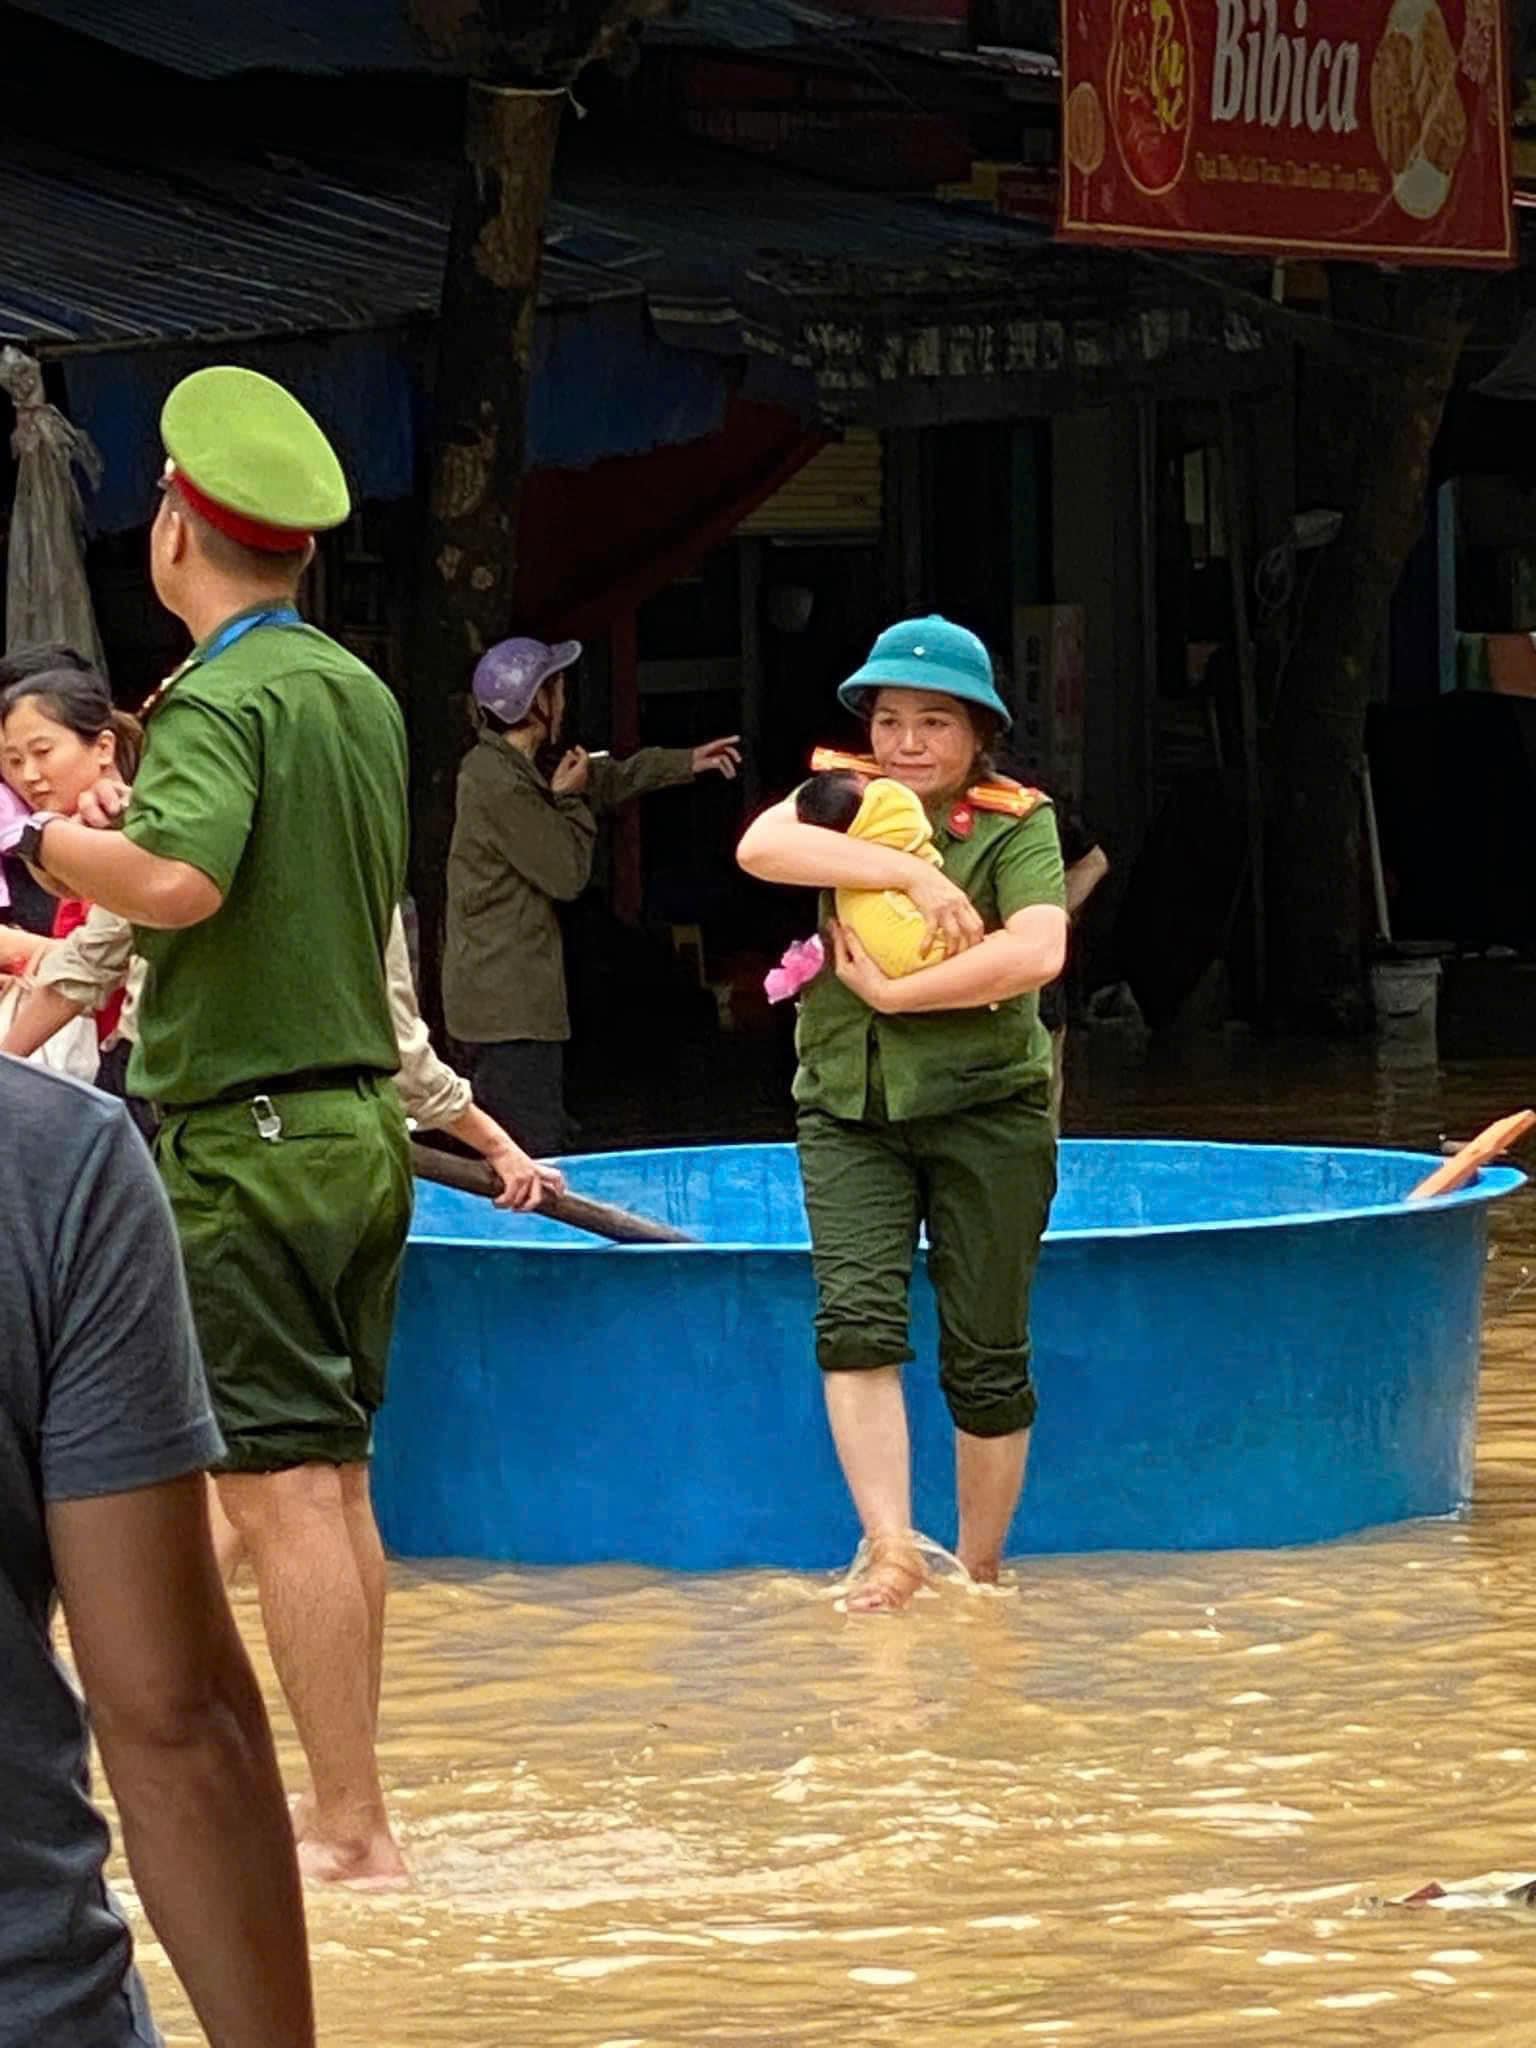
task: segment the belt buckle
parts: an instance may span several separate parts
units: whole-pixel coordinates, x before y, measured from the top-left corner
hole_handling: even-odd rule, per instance
[[[275,1144],[281,1140],[283,1133],[282,1119],[269,1096],[263,1094],[255,1097],[251,1103],[251,1112],[258,1136],[262,1141]]]

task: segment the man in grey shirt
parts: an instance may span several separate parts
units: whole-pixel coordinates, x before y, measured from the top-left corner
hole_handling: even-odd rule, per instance
[[[108,1830],[88,1797],[86,1714],[50,1640],[55,1604],[61,1600],[77,1668],[121,1816],[125,1849],[146,1910],[186,1988],[212,2048],[313,2048],[314,2035],[301,1899],[293,1843],[262,1700],[215,1570],[202,1473],[222,1453],[191,1328],[172,1223],[149,1157],[120,1104],[51,1073],[0,1056],[0,1783],[0,2048],[140,2048],[155,2041],[124,1925],[103,1882]]]

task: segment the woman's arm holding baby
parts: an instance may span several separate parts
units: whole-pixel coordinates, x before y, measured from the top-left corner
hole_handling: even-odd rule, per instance
[[[900,978],[887,977],[865,952],[855,935],[843,925],[833,926],[836,971],[841,980],[881,1015],[906,1015],[986,1007],[1035,991],[1058,979],[1065,964],[1068,926],[1064,910],[1041,903],[1015,912],[1000,931],[990,934],[972,949]]]
[[[771,808],[751,824],[738,846],[737,859],[744,871],[763,881],[825,889],[843,888],[898,891],[909,896],[926,921],[930,946],[940,943],[953,955],[979,944],[985,934],[982,920],[967,896],[942,871],[920,858],[800,821],[792,797]]]

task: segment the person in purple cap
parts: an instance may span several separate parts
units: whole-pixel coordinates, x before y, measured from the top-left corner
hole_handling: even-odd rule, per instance
[[[691,749],[647,748],[621,762],[572,747],[545,778],[538,757],[559,744],[566,708],[566,674],[581,655],[581,643],[514,638],[497,644],[480,659],[472,679],[479,738],[461,767],[448,872],[448,907],[443,986],[447,1030],[464,1047],[479,1101],[537,1158],[559,1153],[565,1145],[563,1065],[570,1030],[558,905],[578,898],[590,880],[598,815],[636,796],[688,782],[704,772],[735,778],[742,755],[734,735]]]

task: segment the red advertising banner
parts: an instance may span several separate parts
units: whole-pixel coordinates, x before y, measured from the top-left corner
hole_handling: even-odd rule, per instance
[[[1062,0],[1063,113],[1061,235],[1073,241],[1495,267],[1515,263],[1504,0]]]

